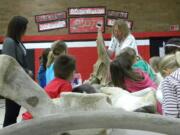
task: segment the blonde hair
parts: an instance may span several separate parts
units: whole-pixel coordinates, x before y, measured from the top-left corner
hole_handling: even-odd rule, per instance
[[[170,70],[174,71],[178,68],[180,67],[180,52],[177,52],[174,54],[167,55],[163,57],[159,64],[159,70],[162,76],[165,77],[165,75],[164,70],[168,69],[172,69]]]
[[[149,63],[152,68],[155,72],[159,72],[159,62],[161,61],[161,57],[157,56],[154,56],[149,59]]]
[[[118,19],[120,20],[116,20],[112,28],[112,33],[114,36],[114,30],[117,25],[119,31],[122,32],[122,39],[124,39],[129,35],[130,31],[130,28],[129,30],[128,25],[126,21],[122,20]]]
[[[63,53],[65,51],[66,54],[67,52],[67,46],[65,42],[58,40],[56,42],[55,40],[51,46],[51,50],[48,55],[48,59],[47,62],[46,67],[49,67],[54,61],[55,57],[53,56],[58,55],[59,55]]]
[[[50,66],[53,62],[54,61],[54,57],[52,53],[52,50],[51,50],[48,55],[47,59],[46,68]]]

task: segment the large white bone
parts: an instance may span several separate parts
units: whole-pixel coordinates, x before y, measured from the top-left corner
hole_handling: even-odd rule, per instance
[[[115,87],[101,87],[100,90],[102,92],[108,95],[109,95],[110,98],[112,102],[112,106],[116,108],[121,108],[127,111],[135,111],[142,108],[143,107],[149,107],[151,110],[148,111],[155,112],[156,105],[156,101],[154,89],[149,87],[150,88],[147,88],[138,92],[130,93],[128,91],[121,89],[123,88]]]
[[[86,112],[67,112],[64,114],[47,116],[46,118],[42,119],[36,119],[29,121],[25,123],[21,123],[7,127],[1,130],[0,131],[0,135],[51,135],[60,131],[64,131],[80,129],[85,129],[90,128],[88,129],[97,128],[114,128],[129,129],[133,129],[149,131],[162,133],[170,135],[179,135],[180,123],[179,119],[165,117],[151,114],[138,113],[132,112],[125,112],[121,110],[117,109],[106,110],[102,110]],[[136,135],[140,135],[138,134],[133,134]]]
[[[34,117],[41,117],[54,113],[60,112],[60,108],[55,105],[40,86],[31,79],[16,61],[14,58],[6,55],[0,55],[0,95],[1,95],[12,100],[25,107],[33,116]]]
[[[102,93],[87,94],[83,93],[73,93],[65,92],[61,94],[61,98],[59,99],[59,103],[58,103],[64,112],[75,111],[92,111],[101,109],[104,110],[111,108],[112,108],[111,104],[107,102],[110,100],[107,95],[106,95]]]

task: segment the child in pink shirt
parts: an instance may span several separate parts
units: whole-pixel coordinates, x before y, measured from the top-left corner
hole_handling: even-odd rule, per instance
[[[137,58],[135,50],[131,48],[127,47],[128,48],[124,48],[116,58],[115,60],[111,62],[110,67],[110,71],[113,84],[117,87],[120,87],[130,92],[133,92],[138,91],[144,89],[148,87],[152,87],[156,89],[157,87],[157,85],[150,79],[149,75],[144,72],[140,69],[135,69],[131,66],[136,62],[136,58]]]
[[[130,92],[134,92],[144,89],[148,87],[152,87],[156,89],[157,89],[157,84],[156,86],[155,82],[152,81],[148,74],[144,72],[140,69],[135,69],[133,70],[144,78],[144,79],[140,81],[135,81],[129,78],[125,78],[125,85],[126,89]]]

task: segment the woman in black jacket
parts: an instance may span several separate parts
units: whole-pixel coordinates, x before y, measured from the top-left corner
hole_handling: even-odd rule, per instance
[[[26,53],[27,55],[26,49],[22,42],[21,41],[22,36],[25,34],[28,22],[28,21],[25,17],[19,16],[14,16],[10,21],[8,25],[7,33],[3,43],[3,46],[2,53],[10,56],[14,57],[17,61],[24,69],[25,71],[29,71],[27,70]],[[5,99],[5,116],[4,120],[3,127],[16,123],[17,118],[19,114],[20,108],[21,106],[14,102],[14,101],[7,99]]]

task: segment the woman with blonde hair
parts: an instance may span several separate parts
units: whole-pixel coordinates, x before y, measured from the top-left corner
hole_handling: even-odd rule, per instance
[[[161,83],[160,89],[162,90],[163,98],[163,103],[162,101],[163,109],[163,114],[167,116],[178,118],[180,118],[180,52],[176,52],[175,54],[167,55],[164,57],[162,59],[159,65],[159,69],[161,74],[164,78],[164,79]]]
[[[115,53],[115,57],[119,54],[120,50],[122,50],[124,48],[129,47],[133,48],[136,52],[137,56],[138,55],[138,51],[136,42],[134,37],[131,33],[129,27],[128,29],[128,25],[126,21],[122,20],[116,20],[112,28],[112,36],[111,41],[109,47],[107,51],[109,56],[112,57],[113,55],[113,53]]]

